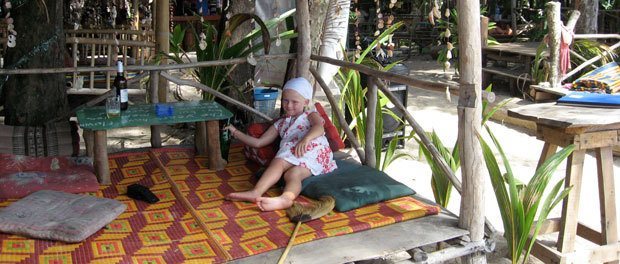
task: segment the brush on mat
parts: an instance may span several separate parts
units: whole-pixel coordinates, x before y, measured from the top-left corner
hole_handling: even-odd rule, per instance
[[[286,212],[290,220],[294,223],[297,223],[287,245],[278,262],[278,264],[282,264],[285,260],[288,253],[292,247],[297,234],[302,223],[317,219],[327,214],[332,211],[335,206],[335,199],[331,196],[323,196],[317,201],[313,201],[308,204],[303,204],[296,202],[291,207],[286,210]]]

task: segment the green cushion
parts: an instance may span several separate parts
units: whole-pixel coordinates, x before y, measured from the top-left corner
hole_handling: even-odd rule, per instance
[[[358,208],[368,204],[375,203],[400,197],[415,194],[415,191],[403,184],[393,179],[383,172],[373,168],[351,161],[335,160],[339,168],[328,174],[313,176],[305,179],[302,184],[302,194],[313,199],[317,199],[323,196],[331,196],[335,198],[336,203],[335,210],[342,212]]]

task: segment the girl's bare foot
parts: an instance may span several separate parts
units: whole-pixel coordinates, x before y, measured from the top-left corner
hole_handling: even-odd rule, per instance
[[[261,195],[257,193],[252,190],[248,191],[231,193],[225,196],[226,201],[227,200],[236,201],[240,201],[255,202],[260,196]]]
[[[277,197],[259,197],[256,199],[256,203],[261,210],[264,211],[272,211],[281,209],[285,209],[291,207],[293,203],[293,200],[288,198],[284,196],[281,196]]]

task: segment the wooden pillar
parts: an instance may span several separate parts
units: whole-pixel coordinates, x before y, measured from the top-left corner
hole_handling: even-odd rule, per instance
[[[218,120],[206,121],[207,146],[209,169],[217,171],[223,170],[228,162],[222,158],[221,154],[220,139],[219,122]]]
[[[480,16],[480,26],[481,42],[481,46],[483,47],[487,47],[488,35],[488,30],[489,18],[485,16]],[[483,63],[482,65],[484,66],[485,64]]]
[[[155,13],[156,17],[155,34],[156,52],[160,52],[169,53],[169,26],[170,22],[169,5],[169,1],[153,1],[158,3],[155,5],[156,11]],[[158,85],[158,95],[160,102],[167,102],[168,81],[164,78],[160,78]],[[167,60],[162,58],[161,64],[167,64]]]
[[[95,171],[100,183],[103,185],[107,185],[111,184],[108,156],[107,153],[107,130],[98,130],[94,132],[94,163]]]
[[[297,46],[297,54],[296,73],[296,77],[303,77],[310,80],[310,74],[309,70],[310,66],[311,44],[309,19],[310,21],[308,1],[306,0],[296,0],[296,12],[298,37]]]
[[[375,77],[368,76],[368,90],[366,95],[367,97],[367,111],[365,135],[365,157],[366,165],[373,168],[377,167],[376,153],[375,138],[375,129],[384,129],[381,127],[376,127],[377,103],[378,101],[377,96],[377,86]]]
[[[562,24],[561,19],[560,8],[561,4],[558,2],[548,2],[546,5],[546,12],[548,28],[549,45],[548,45],[550,64],[550,75],[549,80],[551,88],[558,88],[561,84],[561,79],[559,67],[560,48],[561,28]]]
[[[487,174],[483,169],[482,151],[476,134],[481,128],[481,74],[481,63],[480,10],[479,1],[458,0],[457,5],[458,15],[459,48],[460,82],[458,112],[458,142],[462,171],[462,194],[459,218],[459,226],[469,230],[471,241],[481,241],[484,237],[484,180]],[[486,263],[486,256],[480,252],[463,258],[464,263]]]
[[[159,102],[158,86],[160,82],[159,79],[159,71],[150,71],[150,87],[149,91],[150,99],[151,103],[155,104]],[[151,147],[158,148],[162,146],[161,137],[161,126],[154,125],[150,126],[151,134]],[[160,78],[165,79],[166,78]]]

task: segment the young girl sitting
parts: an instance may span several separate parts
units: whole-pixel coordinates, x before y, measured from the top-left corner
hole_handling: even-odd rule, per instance
[[[281,106],[286,114],[275,121],[260,138],[254,138],[239,131],[232,125],[224,128],[230,131],[232,136],[251,147],[258,148],[268,145],[280,136],[281,140],[278,152],[266,169],[254,188],[248,191],[231,193],[227,195],[225,199],[255,202],[262,211],[271,211],[291,207],[294,200],[300,193],[302,180],[312,175],[317,175],[327,173],[336,169],[336,164],[333,158],[333,154],[324,133],[323,122],[325,122],[315,110],[306,110],[312,98],[312,85],[304,78],[296,78],[288,81],[283,88]],[[265,192],[279,180],[283,175],[286,183],[281,195],[277,197],[261,197]]]

